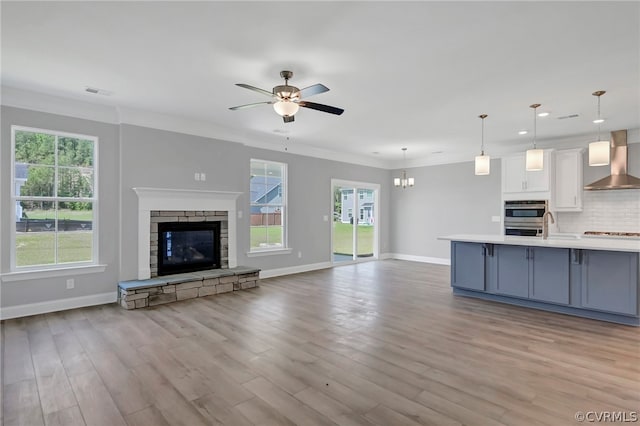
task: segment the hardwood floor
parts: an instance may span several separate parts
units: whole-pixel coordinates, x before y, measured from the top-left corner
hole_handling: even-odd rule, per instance
[[[264,280],[260,288],[132,311],[123,310],[114,304],[6,321],[2,323],[3,363],[2,405],[4,425],[109,425],[402,425],[575,425],[575,412],[624,412],[628,419],[640,410],[640,329],[471,299],[451,296],[448,267],[393,260],[386,260]]]

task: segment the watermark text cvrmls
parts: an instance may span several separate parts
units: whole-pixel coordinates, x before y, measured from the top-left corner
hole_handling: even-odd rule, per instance
[[[640,419],[638,411],[577,411],[574,416],[578,422],[601,423],[617,423],[615,422],[632,423],[639,422]]]

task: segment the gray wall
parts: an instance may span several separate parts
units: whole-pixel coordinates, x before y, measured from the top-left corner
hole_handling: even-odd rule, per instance
[[[323,216],[332,217],[331,202],[331,178],[377,183],[381,185],[380,249],[383,253],[389,246],[389,187],[390,173],[386,170],[249,147],[235,143],[130,125],[121,125],[122,154],[122,238],[121,279],[134,279],[137,275],[137,199],[132,187],[148,187],[232,191],[244,193],[238,198],[237,209],[244,212],[243,218],[238,219],[238,264],[254,266],[267,270],[331,261],[331,221],[325,222]],[[289,234],[288,243],[293,250],[291,254],[247,258],[246,254],[249,249],[249,199],[247,195],[250,175],[249,162],[251,158],[283,162],[288,164],[288,193],[289,209],[288,228]],[[207,174],[206,182],[194,181],[195,172]],[[298,258],[298,252],[302,252],[302,258]]]
[[[99,218],[99,263],[107,265],[104,273],[7,282],[1,284],[1,307],[11,306],[106,293],[115,290],[119,268],[118,258],[119,208],[118,182],[119,178],[119,143],[117,126],[93,121],[2,106],[1,111],[2,116],[0,154],[0,207],[3,213],[0,225],[0,243],[1,247],[0,272],[5,273],[10,271],[10,246],[8,213],[12,207],[10,203],[11,155],[11,126],[16,125],[98,136],[99,198],[98,214]],[[69,278],[75,278],[75,288],[67,290],[65,281]]]
[[[491,221],[491,216],[501,216],[501,172],[499,159],[493,159],[491,163],[491,173],[487,176],[474,176],[474,162],[460,163],[407,169],[408,176],[416,178],[415,187],[405,189],[393,188],[391,198],[392,211],[391,238],[391,252],[405,255],[445,259],[449,259],[449,241],[436,240],[440,236],[465,233],[500,234],[500,224]],[[394,170],[392,176],[399,176],[401,170]]]

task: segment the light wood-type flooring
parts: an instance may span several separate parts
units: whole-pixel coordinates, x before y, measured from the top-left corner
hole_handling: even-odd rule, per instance
[[[263,280],[261,288],[180,302],[149,309],[126,311],[113,304],[6,321],[2,325],[3,360],[2,413],[5,425],[154,425],[385,425],[576,425],[575,412],[622,412],[629,418],[640,409],[640,329],[454,296],[449,287],[449,267],[393,260],[385,260]]]

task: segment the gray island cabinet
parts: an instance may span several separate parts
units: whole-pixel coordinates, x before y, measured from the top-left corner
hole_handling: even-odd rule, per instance
[[[618,241],[586,241],[579,239],[572,241],[544,240],[533,237],[516,237],[492,236],[486,239],[479,236],[453,236],[440,238],[451,240],[451,282],[454,294],[491,300],[545,310],[636,326],[640,325],[639,274],[640,242]]]

